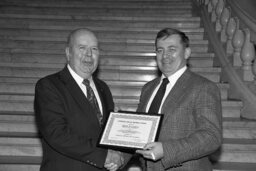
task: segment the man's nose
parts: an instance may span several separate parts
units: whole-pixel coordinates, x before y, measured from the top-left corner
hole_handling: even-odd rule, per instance
[[[168,53],[164,52],[163,54],[163,58],[168,58],[169,54],[168,56]]]
[[[90,48],[89,47],[86,51],[86,56],[92,56],[92,49]]]

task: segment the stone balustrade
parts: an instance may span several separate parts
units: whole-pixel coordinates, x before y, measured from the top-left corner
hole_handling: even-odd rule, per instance
[[[246,81],[250,81],[250,82],[255,80],[255,76],[253,69],[256,68],[256,63],[253,62],[255,58],[255,48],[250,36],[250,30],[247,28],[240,29],[240,21],[238,17],[232,15],[231,7],[229,5],[225,0],[207,0],[203,2],[207,7],[209,14],[210,12],[212,22],[215,24],[215,30],[220,33],[220,40],[225,44],[227,56],[231,56],[231,61],[234,67],[237,67],[237,69],[241,74],[243,80]]]
[[[215,31],[222,46],[225,50],[225,58],[228,58],[228,60],[231,65],[245,85],[247,86],[254,95],[256,95],[256,72],[255,51],[256,43],[255,45],[256,24],[255,19],[252,21],[255,27],[247,26],[244,23],[245,18],[238,18],[242,15],[237,15],[239,12],[237,8],[233,9],[235,2],[228,0],[197,0],[196,2],[200,7],[205,6],[209,15],[210,20]],[[237,94],[235,90],[231,90],[229,96],[233,98],[241,99],[241,95]],[[224,76],[222,82],[226,82]],[[256,118],[256,116],[248,117],[249,118]],[[246,20],[251,20],[250,16]],[[226,67],[225,65],[221,67]],[[240,23],[243,22],[243,24]]]

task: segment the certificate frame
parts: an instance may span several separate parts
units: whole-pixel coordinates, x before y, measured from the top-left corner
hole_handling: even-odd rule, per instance
[[[160,127],[162,122],[163,116],[162,114],[153,114],[139,113],[127,111],[123,111],[119,112],[111,112],[108,118],[106,123],[105,123],[100,137],[98,142],[98,146],[110,148],[115,149],[122,149],[131,150],[142,149],[146,143],[153,142],[157,140],[159,133]]]

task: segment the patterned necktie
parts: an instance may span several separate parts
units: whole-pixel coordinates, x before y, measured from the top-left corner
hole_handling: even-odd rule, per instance
[[[166,90],[166,86],[169,82],[170,81],[166,78],[164,78],[161,85],[158,90],[152,102],[148,111],[148,113],[157,114],[159,110],[162,100]]]
[[[102,119],[103,117],[100,110],[96,97],[93,91],[93,90],[90,85],[90,81],[88,79],[84,79],[83,82],[83,83],[86,87],[87,91],[87,98],[88,100],[91,104],[96,113],[98,119],[101,126],[102,126]]]

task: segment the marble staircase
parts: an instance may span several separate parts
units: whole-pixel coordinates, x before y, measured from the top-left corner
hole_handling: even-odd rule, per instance
[[[217,83],[221,91],[223,112],[223,145],[211,158],[214,164],[214,171],[256,171],[256,121],[240,119],[240,110],[243,105],[241,101],[229,99],[228,92],[229,84],[221,82],[221,68],[213,66],[214,53],[210,51],[210,45],[204,32],[200,18],[193,13],[192,1],[188,0],[106,0],[102,1],[78,0],[71,1],[65,0],[1,0],[0,7],[0,171],[38,171],[42,153],[40,142],[36,126],[34,122],[33,106],[34,92],[34,85],[39,78],[58,71],[65,65],[65,42],[68,33],[75,28],[86,27],[95,31],[100,41],[100,51],[101,57],[97,76],[107,82],[114,97],[116,108],[124,110],[136,110],[141,88],[146,82],[154,78],[158,73],[155,60],[154,41],[157,31],[165,27],[174,27],[183,30],[191,39],[192,54],[189,63],[191,70]]]

